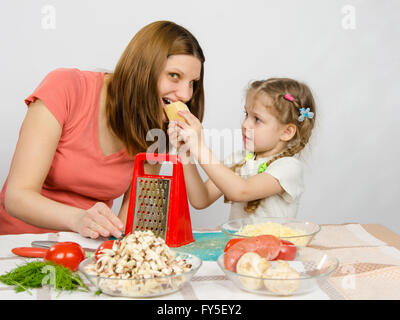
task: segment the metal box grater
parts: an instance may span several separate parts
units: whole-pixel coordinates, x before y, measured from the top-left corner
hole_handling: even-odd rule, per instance
[[[178,155],[139,153],[135,158],[131,190],[126,224],[125,235],[138,230],[144,231],[151,230],[155,235],[163,238],[168,246],[173,247],[178,247],[190,243],[194,241],[192,232],[190,216],[182,164]],[[153,175],[144,174],[144,161],[157,162],[161,162],[168,161],[173,163],[173,176]]]
[[[151,230],[155,235],[165,239],[166,226],[167,226],[168,209],[167,200],[169,199],[170,183],[170,179],[157,179],[138,177],[136,179],[137,191],[136,193],[133,224],[133,230]]]

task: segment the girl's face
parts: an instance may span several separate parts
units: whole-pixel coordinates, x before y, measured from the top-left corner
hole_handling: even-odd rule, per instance
[[[264,94],[260,97],[249,93],[246,100],[245,111],[245,118],[242,124],[242,136],[245,150],[257,153],[257,157],[265,157],[279,153],[286,147],[289,136],[287,131],[289,125],[282,124],[269,110],[265,105],[272,105],[272,99]]]
[[[191,55],[181,54],[183,55],[173,55],[168,57],[165,66],[158,79],[158,89],[162,106],[178,101],[186,103],[192,98],[194,82],[200,79],[202,65],[199,59]],[[164,112],[163,112],[163,122],[169,122]]]

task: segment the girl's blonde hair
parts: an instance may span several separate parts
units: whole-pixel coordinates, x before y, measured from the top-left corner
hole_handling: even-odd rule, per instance
[[[156,128],[166,130],[166,125],[162,120],[162,109],[157,85],[159,77],[169,56],[182,54],[191,55],[201,60],[201,70],[200,79],[194,83],[192,98],[187,104],[191,112],[202,121],[204,113],[204,91],[203,86],[205,57],[197,40],[186,28],[169,21],[156,21],[144,27],[133,37],[120,58],[112,75],[107,88],[106,111],[108,124],[116,136],[122,141],[128,152],[132,155],[145,151],[153,142],[146,139],[148,131]],[[167,141],[166,145],[168,149],[168,135],[166,135]]]
[[[269,78],[271,79],[260,81],[255,81],[251,83],[247,92],[247,98],[251,94],[253,98],[260,97],[265,94],[272,100],[272,104],[265,104],[265,107],[283,124],[292,124],[296,125],[296,132],[293,138],[288,142],[288,146],[284,151],[277,155],[267,162],[267,167],[274,161],[280,158],[293,156],[303,150],[310,138],[315,122],[316,107],[314,99],[310,89],[306,84],[287,78]],[[254,213],[258,207],[261,199],[248,202],[244,210],[248,213]],[[299,121],[300,111],[301,108],[309,108],[314,114],[314,118],[304,118],[304,121]],[[245,159],[230,168],[237,173],[245,163]],[[290,94],[294,98],[293,101],[287,100],[285,97],[286,94]]]

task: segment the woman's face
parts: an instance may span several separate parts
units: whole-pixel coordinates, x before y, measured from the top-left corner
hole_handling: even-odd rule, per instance
[[[158,89],[162,106],[178,101],[186,103],[192,98],[194,82],[200,79],[202,65],[200,60],[192,55],[181,54],[179,55],[173,55],[168,57],[165,66],[158,79]],[[169,122],[164,112],[163,112],[163,122]]]

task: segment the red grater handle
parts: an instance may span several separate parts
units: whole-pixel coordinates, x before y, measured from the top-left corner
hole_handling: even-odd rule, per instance
[[[174,164],[173,169],[173,175],[175,172],[175,166],[176,164],[181,165],[181,163],[180,159],[178,155],[163,154],[145,153],[140,153],[135,156],[134,171],[133,176],[146,176],[145,172],[144,171],[144,162],[146,161],[151,164],[166,162],[170,162]]]

